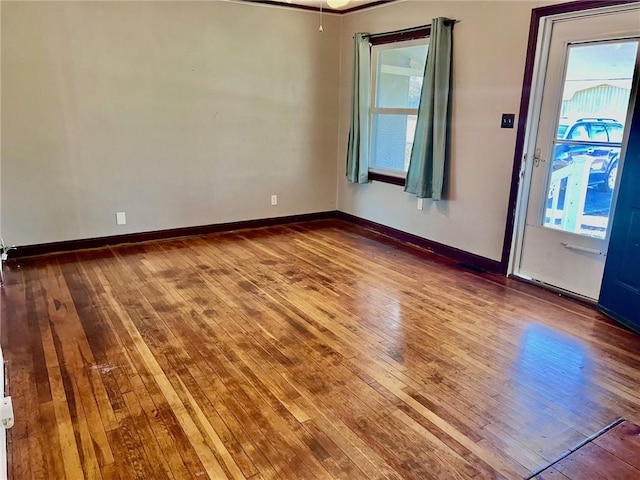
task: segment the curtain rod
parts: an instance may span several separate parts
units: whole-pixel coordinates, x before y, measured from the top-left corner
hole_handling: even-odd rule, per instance
[[[393,31],[380,33],[370,34],[364,36],[364,38],[376,38],[394,35],[401,34],[410,33],[416,31],[422,30],[426,28],[429,28],[433,25],[429,24],[424,25]],[[448,19],[443,22],[447,25],[452,25],[461,21],[454,19]]]

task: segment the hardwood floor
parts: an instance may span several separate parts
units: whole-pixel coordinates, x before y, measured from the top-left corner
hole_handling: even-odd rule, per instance
[[[640,423],[640,337],[621,328],[591,308],[521,283],[465,270],[425,252],[341,221],[318,222],[117,247],[12,261],[6,267],[6,284],[2,291],[2,341],[16,421],[9,433],[9,478],[196,479],[437,478],[523,478],[621,416]]]
[[[533,478],[537,480],[581,480],[589,478],[598,479],[637,480],[640,476],[640,426],[627,421],[623,421],[610,430],[595,438],[541,472]]]

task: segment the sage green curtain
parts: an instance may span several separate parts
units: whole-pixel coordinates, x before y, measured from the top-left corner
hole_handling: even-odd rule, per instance
[[[448,131],[450,100],[452,41],[453,21],[440,17],[432,21],[428,55],[426,64],[415,134],[406,181],[405,192],[416,194],[420,198],[441,199],[448,152]]]
[[[355,183],[368,183],[369,153],[369,106],[371,94],[371,51],[367,33],[357,33],[354,37],[354,57],[353,80],[351,114],[351,123],[349,137],[346,167],[346,173],[349,181]]]

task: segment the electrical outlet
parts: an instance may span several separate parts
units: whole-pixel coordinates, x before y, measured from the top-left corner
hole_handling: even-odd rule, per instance
[[[14,424],[14,416],[12,404],[12,397],[8,396],[0,400],[0,417],[1,423],[3,428],[7,429],[11,428]]]
[[[119,225],[125,225],[126,223],[126,213],[124,212],[116,212],[116,224]]]
[[[419,210],[423,210],[424,204],[424,199],[422,198],[418,198],[417,203],[417,209]]]
[[[277,195],[271,195],[271,204],[272,206],[276,206],[278,204],[278,200]]]

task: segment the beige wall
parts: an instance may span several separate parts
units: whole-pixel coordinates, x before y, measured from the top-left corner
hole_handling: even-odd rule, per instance
[[[325,16],[325,33],[318,34],[318,13],[229,2],[2,2],[2,232],[8,243],[22,245],[337,209],[492,259],[501,257],[516,131],[499,128],[501,112],[518,112],[531,9],[548,2],[489,2],[477,1],[405,1],[341,16]],[[353,33],[360,31],[380,32],[429,23],[436,15],[458,18],[454,33],[453,137],[447,201],[425,203],[423,212],[416,209],[416,199],[396,186],[375,182],[362,186],[348,185],[343,176],[348,132]],[[127,226],[115,226],[115,211],[127,211]],[[270,194],[279,194],[279,206],[270,207]]]
[[[2,231],[8,243],[22,245],[331,210],[335,209],[340,17],[325,15],[324,34],[318,34],[318,13],[229,2],[2,2]],[[127,226],[115,226],[115,211],[126,211]],[[278,194],[279,206],[270,206],[270,194]]]
[[[500,129],[501,113],[518,113],[519,107],[531,10],[540,6],[540,2],[514,1],[509,2],[407,1],[343,16],[342,29],[342,51],[340,87],[340,120],[339,151],[346,151],[349,126],[349,108],[352,54],[352,37],[355,32],[383,32],[430,23],[433,17],[443,16],[460,20],[454,27],[452,126],[451,157],[447,200],[436,202],[425,200],[423,212],[418,210],[415,196],[404,193],[402,187],[375,182],[362,186],[347,184],[343,172],[343,154],[338,159],[338,209],[379,223],[498,261],[501,257],[515,144],[516,129]]]

